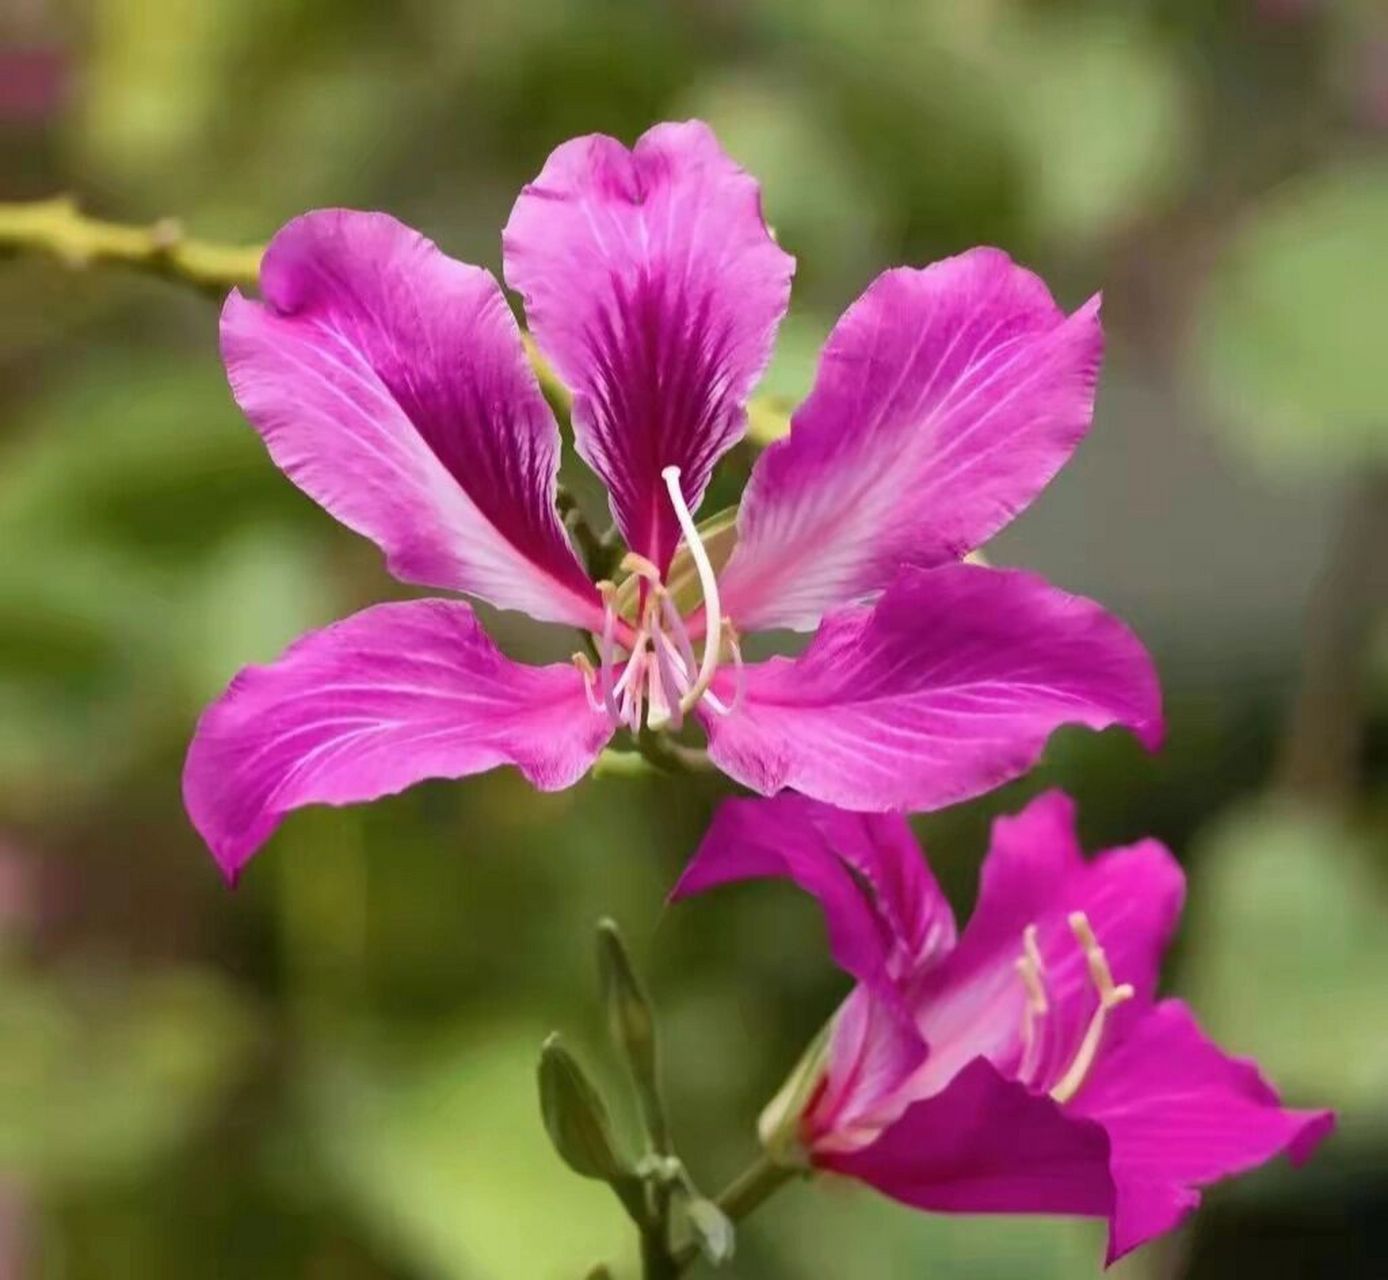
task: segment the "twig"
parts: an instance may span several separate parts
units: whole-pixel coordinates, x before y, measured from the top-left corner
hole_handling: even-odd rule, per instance
[[[34,253],[48,256],[73,269],[116,263],[183,283],[205,294],[219,296],[236,286],[253,287],[257,280],[262,248],[258,246],[229,246],[187,237],[177,219],[165,218],[146,226],[120,224],[86,217],[70,197],[64,196],[36,202],[0,204],[0,254]]]

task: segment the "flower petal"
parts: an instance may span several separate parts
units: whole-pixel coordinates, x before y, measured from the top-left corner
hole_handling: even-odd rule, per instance
[[[1150,659],[1130,630],[1090,601],[1061,592],[1032,574],[960,564],[927,571],[905,569],[873,609],[848,609],[828,618],[803,655],[793,660],[780,658],[746,669],[741,707],[726,717],[702,711],[712,760],[738,781],[765,795],[789,787],[827,802],[858,810],[929,810],[969,798],[1020,775],[1037,761],[1051,732],[1068,723],[1099,729],[1118,723],[1132,729],[1150,749],[1161,741],[1160,694]],[[726,702],[734,698],[733,676],[721,674],[714,688]]]
[[[726,156],[706,124],[691,122],[653,127],[630,150],[603,134],[574,139],[553,152],[538,178],[522,191],[503,235],[507,282],[524,297],[528,321],[544,354],[575,393],[573,418],[578,449],[608,485],[615,517],[629,545],[664,568],[679,539],[679,529],[659,474],[666,465],[681,467],[684,498],[696,508],[716,460],[739,439],[745,427],[744,401],[768,359],[776,328],[787,304],[794,260],[774,245],[761,216],[758,184]]]
[[[458,601],[422,600],[376,606],[302,638],[271,665],[245,668],[203,715],[190,748],[184,772],[184,806],[227,876],[232,880],[289,811],[308,804],[348,804],[395,793],[425,778],[456,778],[512,763],[542,791],[568,787],[585,773],[612,733],[606,715],[590,711],[580,674],[567,664],[536,668],[513,663],[495,648],[468,606]]]
[[[391,571],[402,580],[466,592],[539,618],[599,629],[602,605],[572,552],[554,507],[559,436],[552,416],[528,367],[515,322],[491,274],[448,258],[425,238],[386,215],[325,209],[291,221],[270,243],[261,266],[262,305],[232,292],[221,315],[222,350],[234,395],[276,461],[296,484],[349,527],[381,545]]]
[[[921,1065],[926,1049],[902,993],[903,980],[947,954],[956,939],[954,917],[905,820],[897,814],[854,814],[790,792],[770,799],[735,799],[724,802],[671,897],[674,901],[732,881],[785,876],[816,898],[823,909],[834,960],[864,985],[853,992],[837,1015],[831,1036],[825,1083],[806,1122],[812,1140],[828,1133],[840,1137]]]
[[[995,821],[991,847],[982,868],[979,899],[956,950],[912,992],[920,1028],[931,1048],[931,1058],[910,1088],[921,1095],[937,1091],[969,1060],[983,1055],[1010,1075],[1019,1068],[1025,988],[1016,971],[1026,928],[1034,924],[1049,1008],[1036,1029],[1044,1055],[1029,1073],[1032,1088],[1050,1089],[1071,1063],[1099,1000],[1082,949],[1068,922],[1072,912],[1083,912],[1105,953],[1115,982],[1132,984],[1136,999],[1115,1011],[1114,1026],[1151,1004],[1160,961],[1176,925],[1184,897],[1184,875],[1173,857],[1158,841],[1148,840],[1084,860],[1077,837],[1074,802],[1057,790],[1035,798],[1020,815]]]
[[[1180,1222],[1200,1202],[1197,1188],[1265,1162],[1286,1150],[1300,1163],[1334,1127],[1332,1112],[1286,1110],[1252,1062],[1231,1058],[1205,1036],[1184,1004],[1172,999],[1149,1009],[1101,1058],[1071,1107],[1074,1112],[1101,1123],[1110,1137],[1116,1196],[1109,1242],[1109,1262]]]
[[[964,1068],[942,1093],[913,1104],[871,1144],[853,1152],[819,1154],[817,1165],[865,1182],[892,1198],[921,1209],[947,1212],[1106,1215],[1112,1210],[1114,1191],[1108,1168],[1109,1141],[1100,1124],[1067,1114],[1054,1102],[1002,1077],[992,1065],[980,1058]]]
[[[905,563],[927,568],[957,559],[986,541],[1030,502],[1065,462],[1090,425],[1103,341],[1096,298],[1066,319],[1042,281],[996,249],[977,249],[920,270],[898,269],[883,274],[844,315],[827,341],[813,392],[794,415],[791,433],[760,457],[740,506],[737,547],[721,583],[725,609],[744,631],[783,626],[810,630],[829,609],[876,596]]]
[[[817,898],[824,911],[836,963],[861,981],[883,983],[889,969],[895,977],[934,962],[955,944],[953,912],[928,867],[905,819],[899,815],[852,813],[790,792],[768,799],[731,799],[723,804],[670,898],[675,901],[733,881],[783,875]]]

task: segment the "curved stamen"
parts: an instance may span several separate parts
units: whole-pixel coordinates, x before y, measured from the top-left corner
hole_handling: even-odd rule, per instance
[[[744,664],[737,633],[730,620],[724,619],[723,631],[728,643],[734,664],[735,686],[731,705],[725,703],[709,690],[703,696],[704,703],[719,716],[727,716],[737,710],[743,698],[745,678]]]
[[[1135,989],[1130,983],[1115,984],[1106,956],[1084,912],[1073,912],[1067,921],[1084,953],[1090,978],[1098,993],[1099,1003],[1090,1021],[1075,1057],[1061,1079],[1050,1091],[1050,1096],[1059,1103],[1066,1103],[1072,1099],[1085,1081],[1098,1053],[1109,1012],[1135,995]]]
[[[597,674],[591,661],[585,653],[577,652],[572,655],[572,662],[583,678],[586,698],[590,709],[596,712],[607,710],[603,703],[595,695],[594,690]]]
[[[745,674],[743,657],[738,632],[731,619],[724,619],[723,630],[728,642],[733,661],[735,683],[734,694],[730,710],[735,711],[740,707],[744,692]]]
[[[722,635],[721,605],[714,571],[680,487],[680,467],[668,465],[661,473],[666,486],[687,546],[695,565],[704,599],[706,626],[701,664],[694,683],[680,700],[681,712],[690,711],[712,684],[719,662]]]
[[[1049,1002],[1045,981],[1045,970],[1037,939],[1038,933],[1037,926],[1032,922],[1023,931],[1023,955],[1016,960],[1016,968],[1026,992],[1026,1002],[1023,1013],[1022,1032],[1023,1053],[1017,1072],[1018,1078],[1025,1083],[1030,1083],[1036,1072],[1041,1054],[1041,1038],[1038,1032],[1038,1023],[1049,1013]]]
[[[603,580],[596,584],[604,603],[603,627],[598,646],[601,665],[600,690],[603,704],[610,716],[616,720],[619,714],[614,691],[616,609],[617,589],[611,581]]]

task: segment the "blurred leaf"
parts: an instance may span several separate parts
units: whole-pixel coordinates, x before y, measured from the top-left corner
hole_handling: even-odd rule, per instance
[[[206,975],[170,972],[122,981],[78,975],[70,982],[30,979],[8,971],[0,978],[0,1160],[0,1167],[34,1183],[68,1185],[145,1174],[149,1165],[167,1157],[208,1118],[239,1076],[253,1038],[250,1017],[228,990]]]
[[[1004,57],[996,70],[996,93],[1009,129],[1021,149],[1021,161],[1029,187],[1028,217],[1041,233],[1051,238],[1100,236],[1145,210],[1171,192],[1188,149],[1188,123],[1178,65],[1140,20],[1109,12],[1062,12],[1048,18],[1018,6],[1003,36]]]
[[[1384,396],[1383,352],[1388,302],[1388,162],[1368,160],[1300,178],[1257,207],[1226,249],[1204,297],[1190,351],[1195,371],[1239,444],[1257,460],[1294,471],[1336,469],[1358,461],[1388,459],[1388,404]]]
[[[1253,1055],[1278,1087],[1306,1105],[1383,1108],[1388,1088],[1388,909],[1385,888],[1366,865],[1363,840],[1332,820],[1308,811],[1272,804],[1235,815],[1220,826],[1201,855],[1200,872],[1185,931],[1188,948],[1185,985],[1204,1024],[1232,1053]]]
[[[338,1047],[307,1087],[310,1118],[330,1172],[380,1238],[425,1275],[473,1280],[570,1280],[598,1258],[620,1259],[631,1245],[631,1225],[607,1191],[575,1177],[553,1157],[534,1104],[534,1027],[493,1025],[480,1035],[472,1028],[466,1038],[414,1057],[409,1067],[391,1069]]]
[[[1100,1274],[1102,1256],[1101,1229],[1095,1224],[1072,1220],[1019,1217],[988,1218],[925,1214],[900,1206],[865,1188],[835,1178],[820,1178],[794,1186],[757,1215],[755,1231],[768,1235],[790,1276],[906,1277],[920,1275],[935,1280],[1066,1280]]]
[[[731,156],[757,178],[762,188],[764,213],[782,247],[796,256],[796,298],[827,296],[834,299],[861,289],[882,255],[882,218],[875,191],[857,170],[853,149],[841,138],[831,115],[824,113],[809,86],[754,77],[744,72],[705,83],[681,113],[708,120]]]
[[[0,536],[29,547],[62,538],[93,538],[131,551],[152,566],[184,567],[232,529],[266,513],[303,511],[236,412],[215,355],[215,317],[208,311],[203,354],[191,359],[186,353],[135,356],[119,351],[89,362],[78,376],[66,378],[28,405],[0,476]]]
[[[156,175],[205,142],[212,114],[222,100],[227,55],[235,49],[240,5],[212,0],[189,6],[176,0],[143,0],[137,5],[121,0],[95,0],[87,6],[92,27],[79,121],[80,136],[90,164],[117,180],[133,183],[142,175]]]
[[[229,539],[217,548],[179,603],[178,653],[187,672],[188,686],[199,698],[217,693],[235,671],[249,663],[270,661],[296,636],[333,618],[333,594],[316,557],[296,529],[264,525]]]

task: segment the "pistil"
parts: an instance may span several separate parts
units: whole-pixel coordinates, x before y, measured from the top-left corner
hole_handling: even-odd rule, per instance
[[[705,618],[704,646],[699,671],[694,683],[681,699],[681,708],[685,713],[692,709],[711,685],[718,666],[722,639],[722,623],[721,604],[714,571],[680,487],[680,467],[670,466],[663,469],[662,475],[699,579],[704,602]]]

